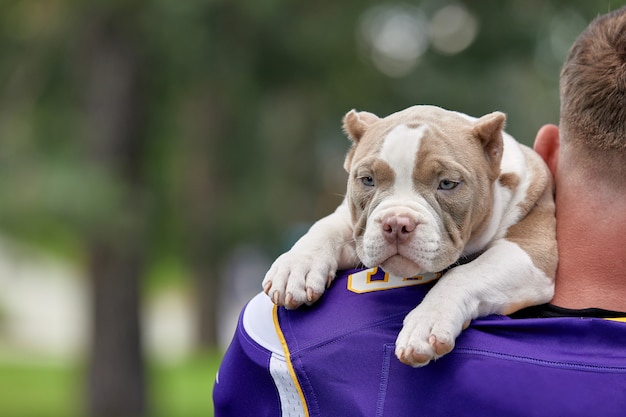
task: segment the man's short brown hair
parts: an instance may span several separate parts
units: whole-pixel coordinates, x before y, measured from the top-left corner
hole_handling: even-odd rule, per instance
[[[596,18],[577,39],[571,49],[562,69],[560,87],[561,93],[561,115],[560,126],[563,144],[577,150],[577,155],[586,152],[598,155],[609,156],[613,163],[624,165],[626,160],[626,6],[620,9]]]

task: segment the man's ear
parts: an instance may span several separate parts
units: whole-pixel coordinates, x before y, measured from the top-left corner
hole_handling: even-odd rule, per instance
[[[560,145],[560,139],[559,130],[556,125],[548,124],[540,128],[536,136],[533,148],[543,159],[554,176],[556,172]]]
[[[353,109],[344,116],[343,123],[343,130],[352,142],[352,145],[346,156],[344,164],[344,169],[349,173],[356,146],[370,126],[380,120],[379,117],[372,113],[362,111],[361,113]]]

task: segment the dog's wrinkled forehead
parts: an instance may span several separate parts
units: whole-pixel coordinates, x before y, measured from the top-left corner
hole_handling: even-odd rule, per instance
[[[396,168],[413,166],[413,162],[420,147],[423,143],[445,145],[456,139],[465,132],[470,132],[475,119],[460,113],[449,111],[433,106],[415,106],[402,111],[372,122],[364,133],[354,157],[355,162],[362,158],[376,156],[388,162],[392,167]],[[443,146],[441,150],[451,147]]]

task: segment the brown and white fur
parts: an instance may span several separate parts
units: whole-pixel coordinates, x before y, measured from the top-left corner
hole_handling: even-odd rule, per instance
[[[504,132],[505,114],[496,111],[478,119],[432,106],[415,106],[383,118],[367,112],[350,111],[344,118],[344,129],[353,143],[343,165],[349,174],[346,198],[334,213],[318,221],[291,249],[276,260],[263,281],[264,290],[276,304],[294,308],[304,303],[310,304],[320,297],[338,269],[352,268],[361,263],[368,267],[380,266],[387,272],[400,277],[409,277],[429,272],[441,271],[465,257],[480,255],[470,262],[454,267],[444,274],[419,305],[408,314],[396,342],[396,356],[406,364],[419,367],[449,352],[461,331],[474,318],[494,313],[508,314],[526,306],[547,302],[552,298],[557,261],[552,177],[539,156]]]

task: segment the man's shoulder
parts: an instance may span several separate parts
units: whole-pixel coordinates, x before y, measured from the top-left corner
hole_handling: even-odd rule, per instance
[[[584,415],[590,404],[602,415],[611,415],[613,405],[626,406],[626,323],[588,317],[512,318],[505,316],[491,316],[475,320],[459,337],[452,353],[424,367],[415,369],[402,364],[394,357],[394,343],[405,315],[421,301],[431,285],[409,285],[410,281],[398,281],[372,270],[340,272],[331,288],[316,303],[293,310],[276,307],[266,295],[261,293],[251,300],[243,312],[238,330],[250,344],[241,346],[251,358],[262,350],[263,358],[257,362],[269,367],[281,365],[285,369],[282,380],[294,381],[289,392],[296,392],[307,409],[319,411],[319,415],[374,415],[376,410],[381,410],[381,415],[409,415],[420,412],[426,415],[466,415],[481,412],[484,416],[503,415],[502,410],[528,410],[528,415],[550,415],[566,409],[572,412],[567,415]],[[587,389],[591,386],[603,386],[602,393]],[[363,291],[355,284],[367,286],[370,291]],[[537,404],[527,404],[531,397]],[[334,384],[328,383],[330,374]]]

